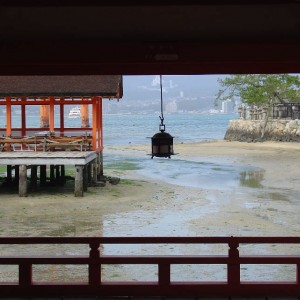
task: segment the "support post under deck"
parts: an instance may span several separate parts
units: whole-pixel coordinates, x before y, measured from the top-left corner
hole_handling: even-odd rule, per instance
[[[94,159],[92,163],[92,185],[95,185],[97,182],[97,159]]]
[[[82,165],[75,165],[75,191],[74,193],[75,197],[83,197],[83,173],[84,166]]]
[[[10,184],[12,183],[12,166],[11,165],[7,165],[7,183]]]
[[[88,165],[85,165],[83,169],[83,190],[85,193],[88,189]]]
[[[65,166],[63,165],[61,165],[61,171],[60,184],[63,186],[64,185],[66,181],[65,174]]]
[[[37,188],[37,167],[38,166],[34,165],[32,166],[31,167],[31,175],[30,184],[31,190],[35,191]]]
[[[18,184],[19,180],[19,165],[15,165],[14,167],[15,171],[15,184]]]
[[[101,150],[97,155],[97,178],[100,180],[102,180],[104,175],[103,168],[103,153]]]
[[[47,169],[46,165],[41,165],[40,168],[40,186],[42,187],[46,186]]]
[[[19,196],[22,197],[27,197],[27,166],[25,165],[20,165],[19,170]]]

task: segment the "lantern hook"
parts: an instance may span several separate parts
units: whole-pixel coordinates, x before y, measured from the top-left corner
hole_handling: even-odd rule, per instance
[[[162,92],[163,94],[162,87],[162,75],[160,75],[160,88],[161,104],[161,116],[159,116],[161,123],[159,126],[159,130],[162,132],[166,131],[165,130],[165,126],[163,122],[164,122],[163,109],[163,96]]]

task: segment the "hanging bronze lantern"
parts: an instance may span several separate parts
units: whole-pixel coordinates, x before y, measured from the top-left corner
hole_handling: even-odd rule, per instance
[[[169,133],[165,132],[158,132],[160,133],[156,133],[152,138],[152,159],[154,156],[159,157],[167,157],[169,158],[174,154],[173,149],[173,138]]]
[[[171,155],[174,155],[173,146],[173,138],[169,133],[165,132],[165,129],[163,113],[163,109],[162,88],[162,77],[160,74],[160,80],[161,100],[161,116],[159,116],[161,122],[159,126],[159,128],[160,132],[157,133],[151,138],[152,142],[152,156],[151,158],[155,157],[153,156],[160,157],[171,158]]]

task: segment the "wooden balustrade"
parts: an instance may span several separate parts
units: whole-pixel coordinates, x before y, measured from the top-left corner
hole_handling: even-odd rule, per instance
[[[82,136],[72,137],[38,137],[24,137],[14,138],[4,137],[0,137],[0,152],[3,151],[38,151],[76,150],[81,151],[88,151],[92,150],[92,141],[91,137]]]
[[[0,295],[13,297],[22,296],[102,296],[184,296],[188,297],[205,296],[278,296],[284,297],[299,296],[300,292],[300,255],[286,255],[282,253],[278,255],[239,255],[239,245],[246,244],[256,245],[261,244],[300,244],[300,237],[127,237],[79,238],[0,238],[0,245],[27,245],[31,246],[35,244],[60,245],[83,244],[87,246],[87,255],[54,256],[40,256],[36,254],[28,256],[0,256],[0,268],[4,265],[17,265],[19,272],[19,281],[11,283],[0,282]],[[121,249],[124,244],[140,245],[169,244],[213,244],[228,245],[228,252],[221,255],[160,255],[159,250],[153,255],[103,255],[99,249],[110,244],[119,245]],[[291,264],[297,267],[294,281],[280,282],[241,281],[240,274],[241,264],[270,265],[278,265]],[[77,265],[88,266],[88,277],[86,282],[33,282],[33,265]],[[157,281],[122,282],[102,280],[102,266],[114,264],[135,265],[138,272],[138,265],[156,265],[158,268]],[[172,265],[227,265],[227,281],[172,281]],[[38,246],[35,252],[39,251]]]

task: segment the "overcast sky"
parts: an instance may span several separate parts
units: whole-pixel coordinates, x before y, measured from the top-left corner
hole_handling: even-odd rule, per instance
[[[226,75],[163,75],[163,90],[166,97],[174,97],[179,96],[181,92],[186,97],[197,97],[214,96],[219,89],[218,78],[224,78]],[[144,99],[155,98],[160,96],[160,83],[158,75],[149,75],[145,76],[123,76],[124,95],[123,99],[132,99],[136,100],[138,99],[142,100]]]

